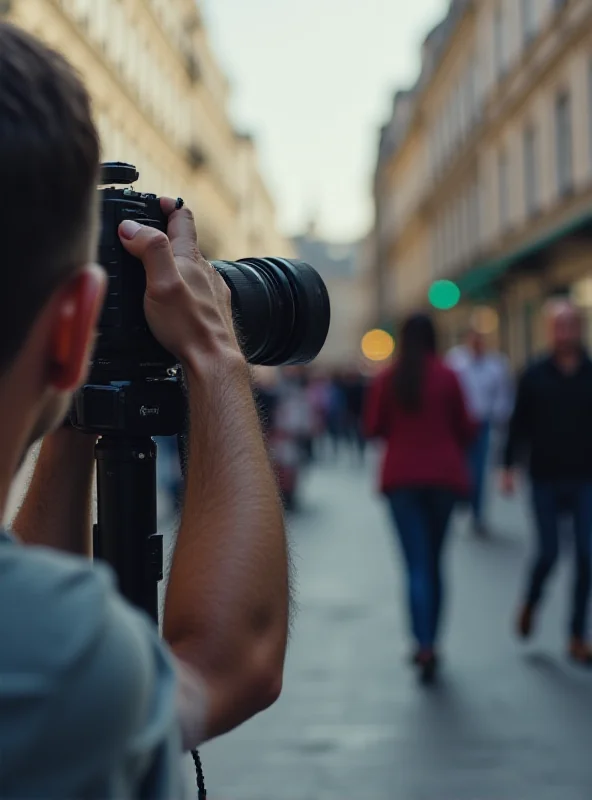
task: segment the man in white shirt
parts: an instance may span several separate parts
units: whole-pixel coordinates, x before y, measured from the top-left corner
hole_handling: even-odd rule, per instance
[[[488,351],[484,335],[472,326],[467,334],[465,344],[453,348],[448,354],[447,363],[456,372],[464,392],[468,409],[478,424],[478,432],[469,453],[469,459],[473,483],[471,506],[474,518],[475,532],[480,535],[487,534],[484,518],[484,506],[485,484],[492,431],[506,425],[512,410],[513,400],[513,388],[508,359],[500,353]]]

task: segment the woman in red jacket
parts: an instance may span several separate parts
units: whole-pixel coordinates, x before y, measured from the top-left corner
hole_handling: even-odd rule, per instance
[[[474,434],[475,428],[466,411],[461,389],[455,375],[436,355],[436,333],[431,319],[422,313],[410,317],[403,326],[399,343],[400,355],[394,364],[376,379],[367,400],[365,426],[368,437],[385,439],[386,446],[381,473],[381,490],[386,496],[399,536],[408,572],[412,632],[418,647],[413,661],[419,669],[421,680],[426,683],[433,681],[438,666],[436,647],[442,600],[441,558],[450,519],[457,499],[469,492],[466,450]]]

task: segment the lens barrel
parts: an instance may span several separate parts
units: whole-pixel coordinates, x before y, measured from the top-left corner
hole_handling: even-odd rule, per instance
[[[248,258],[236,262],[218,261],[211,262],[231,290],[233,312],[243,351],[248,361],[253,365],[276,366],[309,363],[319,354],[327,338],[331,318],[329,296],[323,280],[313,268],[304,262],[279,258]]]

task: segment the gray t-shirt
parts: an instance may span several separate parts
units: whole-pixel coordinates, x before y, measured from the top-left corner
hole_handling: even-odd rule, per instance
[[[104,800],[147,797],[155,800],[183,798],[180,732],[176,712],[176,679],[171,658],[152,621],[122,600],[115,588],[113,575],[108,568],[43,548],[21,547],[7,534],[0,532],[0,798],[42,800]]]

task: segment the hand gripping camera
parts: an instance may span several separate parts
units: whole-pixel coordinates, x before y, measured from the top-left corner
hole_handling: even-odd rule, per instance
[[[180,369],[175,358],[158,343],[150,331],[144,315],[145,272],[142,264],[125,250],[119,239],[118,228],[122,220],[131,219],[166,232],[167,221],[156,195],[139,193],[128,187],[140,177],[134,165],[108,162],[102,166],[101,188],[102,224],[98,259],[109,275],[108,291],[99,326],[99,335],[88,382],[76,395],[71,417],[73,425],[81,430],[112,436],[173,436],[181,430],[186,412],[180,380]],[[211,262],[231,289],[233,315],[245,356],[251,364],[271,366],[308,363],[318,355],[326,339],[330,321],[330,308],[327,290],[320,276],[306,263],[279,258],[252,258],[234,262]]]
[[[166,232],[167,221],[156,195],[138,193],[129,186],[140,177],[134,165],[113,162],[102,166],[101,185],[102,227],[98,258],[110,277],[88,382],[76,393],[69,420],[78,430],[101,435],[96,449],[97,471],[98,522],[94,530],[94,555],[110,563],[118,575],[120,590],[128,599],[157,618],[157,586],[163,571],[162,537],[157,534],[156,447],[152,437],[178,435],[182,451],[187,416],[182,370],[175,358],[158,343],[148,327],[144,314],[145,274],[143,264],[128,253],[118,238],[119,223],[129,218]],[[330,323],[330,307],[326,287],[317,273],[306,263],[278,258],[255,258],[232,262],[212,263],[230,288],[235,324],[247,359],[253,364],[272,365],[307,363],[319,353],[325,341]]]

